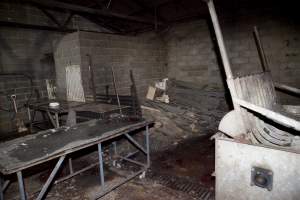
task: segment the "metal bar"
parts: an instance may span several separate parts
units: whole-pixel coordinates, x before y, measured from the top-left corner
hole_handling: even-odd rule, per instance
[[[227,82],[228,87],[232,98],[233,98],[237,97],[237,93],[235,85],[233,78],[233,74],[232,72],[230,63],[225,44],[220,26],[218,19],[213,1],[214,0],[203,0],[208,3],[207,4],[211,18],[215,33],[222,60],[224,66]],[[234,109],[240,112],[240,107],[237,103],[233,103]],[[243,124],[241,132],[246,132],[245,124]]]
[[[56,127],[57,128],[61,127],[60,126],[59,122],[59,118],[58,113],[55,113]]]
[[[4,200],[4,193],[3,195],[4,191],[4,182],[2,177],[0,175],[0,200]]]
[[[69,170],[70,174],[73,174],[74,173],[73,169],[72,158],[69,158],[68,160]]]
[[[88,57],[88,66],[90,74],[90,82],[91,86],[90,88],[92,91],[93,96],[93,100],[96,101],[96,89],[94,79],[94,72],[92,64],[92,60],[91,55],[87,54],[86,56]]]
[[[32,124],[33,126],[32,122],[33,123],[31,115],[31,110],[28,105],[27,110],[27,111],[29,123],[30,132],[32,132]]]
[[[146,141],[146,145],[147,157],[147,167],[150,167],[151,162],[150,159],[150,149],[149,134],[149,127],[147,124],[145,133],[146,139],[145,137]]]
[[[6,180],[2,186],[2,192],[4,193],[8,186],[9,186],[10,182],[10,180]]]
[[[49,111],[46,112],[50,120],[50,121],[54,128],[57,128],[57,125]]]
[[[102,192],[98,195],[97,195],[95,199],[98,199],[102,197],[113,190],[124,184],[130,180],[134,178],[145,171],[147,169],[143,169],[129,176],[123,181],[120,182],[106,190]]]
[[[135,164],[146,168],[147,166],[148,168],[148,164],[145,164],[138,161],[136,161],[132,159],[121,156],[116,156],[118,157],[122,160],[124,160],[128,162],[134,163]]]
[[[17,173],[18,182],[19,188],[20,198],[21,200],[25,200],[27,199],[26,196],[24,185],[22,174],[22,172],[20,171],[18,172]]]
[[[220,50],[220,52],[225,70],[227,78],[229,79],[233,78],[233,76],[230,64],[229,58],[227,54],[226,48],[223,37],[221,29],[219,23],[215,8],[213,1],[214,0],[207,0],[207,3],[212,21],[214,28],[217,40]]]
[[[54,184],[57,184],[67,180],[73,177],[86,171],[93,168],[94,167],[100,164],[98,163],[93,163],[95,164],[91,164],[91,165],[84,168],[75,172],[64,177],[54,182]]]
[[[136,151],[134,152],[129,153],[125,156],[123,157],[127,158],[131,158],[130,157],[135,155],[136,154],[140,152],[141,151]],[[122,159],[121,157],[120,161],[124,160]]]
[[[129,141],[130,141],[139,149],[145,154],[147,154],[147,150],[143,149],[145,148],[143,147],[133,138],[127,133],[125,134],[124,134]]]
[[[102,150],[102,146],[100,142],[98,145],[98,147],[99,161],[100,177],[101,188],[103,191],[104,187],[104,174],[103,163]]]
[[[258,113],[276,122],[285,126],[290,127],[298,131],[300,131],[300,122],[296,120],[283,115],[279,113],[256,105],[246,101],[240,99],[234,98],[233,97],[233,101],[241,106]]]
[[[55,177],[55,176],[60,168],[65,158],[65,156],[61,156],[58,161],[56,165],[50,175],[43,187],[39,194],[37,198],[37,200],[39,200],[43,199],[43,198],[49,187]]]
[[[295,94],[300,95],[300,89],[286,85],[285,84],[275,83],[275,88],[285,91],[290,92]]]
[[[119,97],[116,86],[116,82],[115,77],[113,66],[111,66],[111,70],[113,79],[113,83],[114,89],[117,99],[119,110],[121,116],[122,114],[122,110]]]
[[[256,26],[254,26],[254,35],[256,46],[258,51],[262,66],[264,72],[267,71],[269,71],[269,67],[267,58],[264,51],[260,37],[258,30]]]

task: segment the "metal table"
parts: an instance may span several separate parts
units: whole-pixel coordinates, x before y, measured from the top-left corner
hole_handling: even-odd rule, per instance
[[[41,100],[41,101],[29,103],[27,109],[28,117],[30,124],[30,126],[31,130],[34,123],[35,123],[34,120],[36,113],[37,112],[43,113],[42,114],[45,122],[46,118],[45,114],[46,114],[50,121],[53,128],[57,128],[61,126],[60,121],[59,119],[60,115],[67,115],[71,109],[82,113],[85,112],[91,112],[99,114],[96,116],[103,115],[106,113],[118,112],[120,108],[116,105],[101,103],[95,103],[77,102],[61,100]],[[59,103],[61,105],[57,108],[53,108],[49,107],[49,103],[54,101]],[[130,106],[122,106],[121,109],[126,109]]]
[[[4,199],[4,192],[10,181],[3,178],[7,175],[16,174],[18,180],[20,196],[22,200],[26,200],[26,194],[22,175],[22,171],[54,159],[58,159],[57,163],[42,188],[37,198],[42,200],[45,196],[58,171],[62,165],[65,159],[70,154],[85,149],[94,145],[98,146],[101,192],[98,197],[100,197],[134,177],[146,171],[150,164],[149,145],[149,125],[152,123],[144,120],[138,120],[121,119],[117,120],[94,120],[78,124],[71,127],[62,127],[40,132],[34,135],[30,135],[0,144],[0,200]],[[117,185],[109,187],[105,187],[102,151],[102,143],[109,140],[113,140],[123,136],[134,146],[146,156],[146,164],[123,156],[117,155],[115,156],[128,162],[138,165],[141,169],[128,177],[122,182]],[[132,131],[136,131],[139,130],[144,130],[145,136],[145,144],[143,145],[139,144],[130,134]],[[75,172],[70,168],[70,174],[65,179],[70,178],[88,169],[85,169]],[[118,154],[115,150],[114,154]],[[116,145],[113,146],[117,149]]]

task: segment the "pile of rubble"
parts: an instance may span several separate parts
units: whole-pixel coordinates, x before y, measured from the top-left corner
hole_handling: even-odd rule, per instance
[[[179,140],[191,136],[198,136],[202,134],[211,134],[216,133],[219,122],[228,110],[223,91],[218,92],[214,91],[207,91],[193,86],[193,84],[185,82],[173,81],[166,81],[167,86],[164,91],[156,91],[153,93],[153,86],[149,90],[152,95],[147,94],[147,100],[142,107],[143,114],[146,118],[154,120],[156,122],[155,127],[155,132],[161,133],[159,137],[165,137],[166,140],[170,141],[170,137]],[[157,97],[156,94],[163,95]]]

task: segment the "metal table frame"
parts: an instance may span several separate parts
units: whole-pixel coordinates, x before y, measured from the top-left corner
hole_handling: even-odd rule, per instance
[[[130,175],[124,180],[120,182],[115,185],[108,187],[105,186],[104,169],[104,165],[102,147],[102,143],[108,140],[99,141],[97,144],[98,148],[98,153],[99,161],[89,166],[75,172],[74,173],[72,165],[72,161],[73,160],[69,159],[69,168],[70,174],[56,181],[54,181],[56,175],[59,170],[63,164],[65,159],[70,153],[66,153],[60,156],[55,166],[52,171],[47,180],[40,191],[36,199],[39,200],[44,199],[52,184],[56,184],[60,182],[64,181],[77,175],[98,165],[99,165],[100,178],[101,192],[97,195],[96,200],[135,177],[144,172],[149,168],[150,164],[150,157],[149,134],[149,124],[147,124],[141,128],[145,128],[144,136],[145,138],[145,144],[143,145],[139,144],[129,133],[124,133],[125,138],[135,147],[139,150],[131,154],[130,152],[127,156],[122,156],[117,153],[117,145],[115,141],[112,143],[113,149],[114,158],[118,158],[123,161],[126,161],[133,164],[140,166],[141,168],[140,170]],[[20,199],[22,200],[26,200],[27,196],[25,188],[24,181],[22,174],[22,170],[16,172],[19,187]],[[4,193],[9,185],[9,180],[4,181],[3,177],[0,176],[0,200],[4,200]],[[142,152],[146,157],[146,164],[129,158],[133,155],[138,152]]]

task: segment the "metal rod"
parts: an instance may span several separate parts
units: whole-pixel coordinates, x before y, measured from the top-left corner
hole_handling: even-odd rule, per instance
[[[147,124],[146,128],[146,132],[145,133],[146,139],[145,137],[146,141],[146,145],[147,157],[147,167],[150,167],[151,162],[150,159],[150,149],[149,134],[149,127]]]
[[[134,178],[140,174],[144,172],[145,172],[146,169],[143,169],[129,176],[123,181],[120,182],[106,190],[102,192],[98,195],[97,195],[95,199],[98,199],[102,197],[113,190],[124,184],[130,180]]]
[[[214,28],[216,36],[220,51],[222,59],[226,74],[227,78],[228,79],[234,78],[233,77],[233,76],[230,64],[229,58],[227,54],[226,48],[223,37],[221,29],[219,23],[215,8],[213,1],[214,0],[208,0],[207,3],[212,21]]]
[[[48,116],[48,119],[49,117],[51,124],[55,127],[53,128],[57,128],[57,125],[49,111],[46,112]]]
[[[90,55],[89,54],[85,55],[88,57],[88,67],[90,74],[90,82],[91,86],[90,89],[92,89],[93,100],[96,101],[96,89],[94,79],[94,73],[92,63],[92,59]]]
[[[258,30],[256,26],[254,26],[254,35],[256,46],[258,51],[262,66],[264,72],[269,71],[269,67],[267,58],[264,51],[260,37]]]
[[[37,200],[41,200],[44,196],[48,189],[54,178],[61,166],[65,158],[65,156],[61,156],[58,161],[56,165],[50,175],[43,187],[39,194],[37,198]]]
[[[3,183],[2,188],[2,189],[3,194],[9,185],[10,183],[10,180],[7,180]]]
[[[115,77],[113,66],[111,66],[111,70],[113,79],[113,83],[114,89],[117,99],[119,110],[120,111],[120,115],[122,115],[122,110],[119,97],[116,86],[116,82]]]
[[[59,118],[58,113],[55,113],[56,127],[57,128],[61,127],[60,126],[59,122]]]
[[[212,22],[217,40],[221,56],[225,71],[227,79],[227,84],[232,98],[233,98],[237,97],[237,93],[234,82],[233,77],[233,75],[229,59],[226,48],[221,29],[219,23],[215,8],[213,1],[214,0],[203,0],[207,2],[208,7]],[[235,110],[240,111],[240,107],[238,104],[234,103],[233,102],[233,106]],[[246,132],[246,128],[245,124],[243,124],[241,132]]]
[[[300,131],[300,122],[294,119],[288,117],[279,113],[256,105],[249,102],[245,101],[241,99],[233,98],[233,101],[241,106],[258,113],[276,122],[285,126],[290,127],[298,131]]]
[[[128,133],[124,134],[129,141],[130,141],[139,149],[145,154],[147,154],[147,150],[143,149],[145,148],[143,147],[134,139],[128,134],[126,134]]]
[[[2,177],[0,175],[0,200],[4,200],[4,182]]]
[[[129,158],[140,152],[141,151],[136,151],[129,153],[125,156],[123,157],[128,158]],[[120,161],[124,160],[122,158],[121,157]]]
[[[99,161],[100,177],[101,189],[104,190],[104,182],[105,184],[104,179],[104,174],[103,163],[102,150],[102,146],[100,142],[98,145],[98,147]]]
[[[20,171],[18,172],[17,173],[18,182],[19,188],[20,198],[21,200],[25,200],[27,199],[26,196],[24,185],[22,174],[22,172]]]
[[[122,160],[124,160],[128,162],[133,163],[135,164],[146,168],[147,166],[147,164],[144,164],[138,161],[136,161],[132,159],[121,156],[116,156],[118,157]]]
[[[86,171],[93,168],[94,167],[98,165],[99,165],[99,163],[96,163],[92,164],[82,169],[77,171],[62,178],[54,182],[54,184],[57,184],[67,180],[73,177]]]
[[[69,158],[68,160],[69,170],[70,174],[73,174],[74,173],[73,169],[72,158]]]
[[[275,88],[285,91],[290,92],[295,94],[300,95],[300,89],[286,85],[285,84],[275,83]]]

